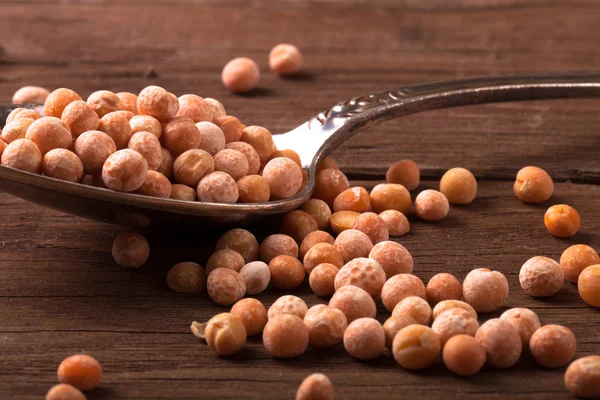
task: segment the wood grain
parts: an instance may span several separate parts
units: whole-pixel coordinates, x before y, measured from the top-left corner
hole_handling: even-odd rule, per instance
[[[99,89],[137,92],[149,84],[161,85],[179,95],[190,92],[222,100],[229,112],[247,123],[264,125],[275,133],[287,131],[335,103],[362,94],[418,82],[488,75],[597,69],[599,64],[600,4],[594,1],[467,0],[455,1],[215,1],[174,0],[169,3],[144,0],[100,1],[7,0],[0,2],[0,102],[8,102],[16,89],[27,84],[74,88],[84,97]],[[563,369],[540,369],[527,354],[514,368],[504,371],[485,370],[471,380],[455,378],[440,363],[421,373],[406,372],[387,354],[368,364],[350,359],[341,346],[327,351],[310,350],[298,359],[283,361],[268,357],[259,338],[252,338],[244,352],[232,358],[217,358],[189,333],[189,324],[226,310],[213,304],[205,294],[194,296],[177,295],[166,288],[165,273],[172,264],[188,259],[204,263],[218,238],[207,236],[199,226],[197,234],[151,233],[152,256],[147,266],[130,272],[115,266],[110,253],[111,242],[120,228],[57,213],[0,193],[0,398],[39,399],[56,380],[55,371],[63,357],[85,351],[99,358],[106,372],[101,387],[89,394],[89,399],[293,398],[298,383],[312,371],[326,372],[332,379],[339,399],[436,398],[479,399],[483,398],[548,399],[570,398],[562,383]],[[583,242],[599,249],[600,160],[598,99],[500,104],[431,112],[392,121],[355,136],[334,153],[344,170],[360,184],[373,186],[392,162],[408,157],[418,161],[426,181],[421,188],[435,187],[444,170],[459,165],[473,170],[480,182],[479,198],[469,207],[453,207],[448,218],[434,225],[412,219],[412,232],[399,239],[415,257],[415,273],[426,281],[437,272],[448,271],[462,279],[474,267],[491,267],[506,273],[512,290],[506,307],[532,307],[545,323],[567,324],[578,337],[578,356],[600,352],[600,312],[584,305],[571,283],[550,300],[535,300],[524,294],[518,283],[518,269],[530,256],[545,255],[557,259],[567,246]],[[552,199],[541,206],[526,206],[513,197],[511,181],[519,168],[530,163],[547,169],[559,183]],[[220,71],[226,60],[243,54],[257,59],[263,72],[260,88],[249,96],[233,96],[220,85]],[[542,224],[544,209],[558,201],[573,205],[582,213],[582,232],[564,241],[549,236]],[[294,79],[278,79],[267,68],[267,53],[279,41],[297,44],[305,55],[305,72]],[[312,295],[306,285],[294,291],[312,305],[327,301]],[[258,297],[268,305],[284,292],[270,291]],[[377,317],[382,321],[389,315],[381,306]],[[150,68],[158,77],[147,78]],[[502,310],[481,319],[498,316]]]

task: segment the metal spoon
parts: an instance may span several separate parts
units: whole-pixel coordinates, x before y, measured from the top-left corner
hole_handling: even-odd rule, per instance
[[[244,226],[268,217],[274,217],[295,209],[309,199],[314,188],[316,171],[319,164],[326,156],[343,142],[363,128],[394,118],[429,110],[496,102],[559,98],[579,98],[600,97],[600,73],[571,74],[483,78],[420,84],[358,97],[339,104],[313,118],[291,131],[273,137],[278,149],[293,149],[298,153],[308,174],[307,187],[293,197],[285,200],[256,204],[229,204],[192,202],[155,198],[120,192],[68,182],[0,166],[0,189],[29,201],[80,216],[134,227],[191,225],[205,229],[219,229],[236,226]],[[4,124],[7,114],[18,105],[0,105],[0,123]]]

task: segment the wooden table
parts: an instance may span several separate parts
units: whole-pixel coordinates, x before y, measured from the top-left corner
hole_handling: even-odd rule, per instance
[[[340,100],[409,83],[486,75],[597,69],[600,64],[600,4],[594,1],[464,0],[312,1],[295,2],[174,0],[169,3],[143,0],[95,1],[6,0],[0,3],[0,101],[9,103],[12,93],[23,85],[38,84],[51,88],[69,86],[85,97],[97,89],[138,92],[147,85],[160,85],[179,95],[190,92],[222,100],[229,112],[247,123],[266,126],[274,132],[285,132]],[[62,358],[81,351],[95,355],[106,371],[100,388],[88,394],[90,399],[292,398],[300,381],[311,372],[322,371],[331,377],[339,399],[479,399],[484,398],[545,399],[569,398],[563,386],[563,369],[538,368],[528,354],[509,371],[485,369],[473,379],[459,379],[439,364],[417,374],[402,370],[388,353],[371,363],[351,360],[341,346],[327,351],[311,350],[294,360],[275,360],[266,353],[259,338],[252,338],[241,355],[219,359],[189,333],[189,324],[224,311],[203,295],[180,295],[167,290],[164,274],[174,263],[185,260],[205,262],[217,238],[198,227],[197,235],[185,236],[174,233],[151,236],[152,255],[148,264],[134,272],[117,267],[111,258],[111,242],[121,228],[89,221],[36,206],[0,193],[0,399],[39,399],[56,380],[56,369]],[[566,284],[558,295],[543,301],[526,296],[517,282],[520,265],[535,254],[557,258],[568,245],[583,242],[600,248],[600,127],[599,100],[573,100],[502,104],[432,112],[406,117],[374,128],[351,139],[333,154],[349,177],[369,186],[381,180],[390,163],[406,157],[418,161],[424,180],[422,188],[435,187],[444,170],[458,165],[471,169],[479,180],[478,198],[468,207],[453,207],[448,218],[435,224],[413,220],[411,233],[399,239],[415,256],[415,273],[426,281],[437,272],[448,271],[462,279],[474,267],[491,267],[506,273],[511,291],[506,307],[481,319],[495,317],[508,307],[520,306],[535,309],[544,324],[566,324],[578,338],[577,357],[600,352],[600,313],[582,303],[573,284]],[[518,168],[532,164],[545,168],[557,182],[554,198],[539,206],[523,205],[512,194],[512,181]],[[220,83],[221,66],[236,55],[256,58],[264,74],[259,89],[249,96],[232,96]],[[554,239],[543,229],[543,212],[549,205],[562,202],[574,205],[582,214],[582,231],[569,240]],[[267,55],[272,45],[288,41],[302,48],[306,66],[301,76],[280,80],[267,69]],[[294,291],[310,304],[324,303],[305,287]],[[283,293],[272,291],[258,297],[268,305]],[[381,306],[378,317],[383,321],[388,315]]]

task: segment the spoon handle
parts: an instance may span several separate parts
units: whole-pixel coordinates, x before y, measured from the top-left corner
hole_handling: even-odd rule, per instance
[[[313,128],[316,124],[321,134],[321,146],[314,159],[316,163],[347,139],[355,134],[362,128],[405,115],[437,109],[498,102],[561,98],[581,98],[600,97],[600,73],[581,73],[481,78],[418,84],[388,91],[357,97],[337,105],[314,118],[309,125]]]

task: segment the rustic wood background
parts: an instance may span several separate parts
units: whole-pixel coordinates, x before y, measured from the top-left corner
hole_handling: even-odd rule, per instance
[[[339,101],[358,95],[416,82],[488,75],[599,69],[600,5],[597,1],[489,0],[288,1],[96,0],[4,0],[0,2],[0,102],[8,102],[16,89],[27,84],[72,88],[85,97],[97,89],[137,92],[149,84],[162,85],[178,95],[190,92],[222,100],[229,112],[242,120],[283,133]],[[255,398],[291,399],[303,377],[318,370],[331,376],[339,399],[435,398],[476,398],[553,399],[570,398],[563,385],[563,369],[540,369],[527,354],[514,368],[502,371],[486,369],[472,379],[457,378],[439,364],[417,374],[402,370],[388,353],[373,362],[355,362],[340,347],[327,351],[310,350],[295,360],[274,360],[264,351],[260,339],[251,339],[243,353],[231,358],[218,358],[188,332],[191,320],[205,320],[224,309],[212,304],[205,294],[194,296],[171,293],[165,285],[165,274],[173,263],[189,259],[204,263],[216,239],[199,228],[196,235],[151,235],[152,256],[148,264],[133,272],[115,266],[110,251],[113,237],[122,229],[45,209],[0,193],[0,399],[39,399],[56,380],[56,368],[63,358],[79,351],[93,354],[106,371],[100,388],[88,394],[90,399]],[[415,273],[424,280],[443,270],[462,278],[474,267],[493,267],[508,275],[511,293],[506,307],[527,306],[539,313],[543,323],[566,324],[578,338],[577,356],[600,352],[600,312],[584,305],[571,283],[549,300],[534,300],[523,293],[518,282],[519,266],[532,255],[546,255],[557,259],[566,247],[577,242],[599,247],[600,213],[600,100],[571,100],[502,104],[432,112],[386,123],[354,137],[333,154],[350,177],[370,187],[382,178],[391,162],[410,157],[421,165],[425,187],[435,187],[443,170],[457,166],[469,168],[479,177],[479,196],[469,207],[453,207],[448,218],[436,224],[413,221],[412,232],[401,239],[415,257]],[[525,206],[512,195],[512,180],[518,168],[531,164],[543,167],[558,181],[553,199],[540,206]],[[259,89],[247,96],[233,96],[220,85],[220,69],[230,58],[243,55],[256,59],[264,72]],[[558,201],[574,205],[582,215],[582,230],[570,240],[551,238],[542,224],[545,207]],[[267,55],[272,45],[291,41],[303,50],[306,67],[299,77],[282,80],[267,70]],[[295,291],[311,305],[323,302],[304,287]],[[270,291],[259,298],[269,304],[281,294]],[[388,317],[381,307],[380,320]]]

